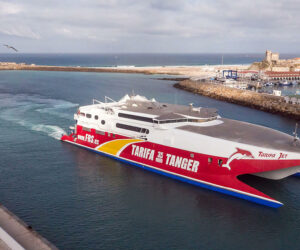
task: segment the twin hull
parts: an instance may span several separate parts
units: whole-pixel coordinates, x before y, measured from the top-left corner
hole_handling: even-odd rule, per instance
[[[264,205],[272,207],[279,207],[283,204],[259,191],[245,184],[237,179],[238,175],[249,173],[256,173],[264,171],[268,171],[296,166],[296,162],[289,160],[252,159],[248,151],[237,148],[235,153],[229,157],[218,157],[211,155],[194,152],[151,142],[143,139],[126,137],[121,135],[104,132],[100,133],[94,129],[85,130],[82,126],[76,125],[76,134],[67,135],[63,135],[61,140],[86,148],[100,154],[104,154],[122,161],[163,175],[209,189],[241,198]],[[234,157],[243,154],[247,157]]]

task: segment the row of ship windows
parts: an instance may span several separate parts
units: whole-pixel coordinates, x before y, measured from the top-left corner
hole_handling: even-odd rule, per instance
[[[171,123],[188,122],[205,122],[217,119],[214,117],[213,117],[209,119],[189,119],[185,118],[179,119],[174,119],[159,121],[152,118],[139,116],[128,114],[123,113],[119,113],[118,116],[124,118],[130,119],[147,122],[159,124]],[[84,117],[91,118],[92,118],[92,115],[87,113],[88,114],[86,114],[82,112],[79,114]],[[94,119],[97,120],[99,119],[98,115],[96,115],[95,114]]]
[[[152,118],[139,116],[135,115],[127,114],[123,113],[119,113],[118,116],[124,118],[136,120],[153,123],[159,124],[170,123],[187,122],[204,122],[217,119],[214,117],[207,119],[189,119],[185,118],[179,119],[172,119],[159,121]]]
[[[119,123],[116,123],[116,127],[122,129],[129,130],[135,132],[137,132],[145,134],[149,134],[149,130],[147,129],[133,126]],[[98,134],[105,135],[105,132],[96,130],[97,135]],[[91,129],[89,128],[83,127],[83,129],[84,131],[91,132]]]
[[[90,114],[86,114],[81,112],[80,115],[88,118],[92,118],[92,115]],[[99,118],[98,115],[95,115],[94,118],[96,120],[100,119]],[[105,120],[101,120],[101,124],[104,125],[105,124]]]
[[[133,126],[119,123],[117,123],[116,126],[118,128],[124,129],[136,132],[147,134],[149,134],[149,130],[147,129]],[[80,115],[88,118],[92,118],[92,115],[87,113],[88,114],[86,114],[82,112],[81,111]],[[100,119],[99,118],[98,115],[95,115],[94,118],[96,120]],[[105,120],[102,120],[101,123],[103,125],[105,124]],[[120,113],[119,116],[122,115],[122,113]],[[134,115],[129,115],[130,117]],[[136,117],[140,117],[138,116],[133,116]],[[142,117],[140,118],[144,118],[146,117]],[[153,120],[150,118],[149,118],[149,119]],[[125,115],[124,113],[123,115]]]
[[[145,134],[149,134],[149,130],[147,129],[133,126],[119,123],[116,123],[116,127],[119,128],[128,130],[141,133]]]
[[[92,115],[87,113],[88,114],[86,114],[82,112],[79,114],[84,117],[91,118],[92,118]],[[98,115],[95,115],[94,118],[96,120],[100,119],[99,118]]]
[[[206,122],[211,120],[215,120],[213,119],[180,119],[176,120],[171,120],[157,121],[155,120],[154,122],[159,124],[172,123],[187,122]]]
[[[121,117],[131,119],[142,121],[149,122],[153,123],[153,119],[151,118],[144,117],[133,115],[121,113],[119,113],[118,116]],[[92,115],[88,113],[85,113],[81,112],[80,115],[87,118],[92,118]],[[96,120],[100,119],[99,118],[98,115],[95,115],[94,118]]]

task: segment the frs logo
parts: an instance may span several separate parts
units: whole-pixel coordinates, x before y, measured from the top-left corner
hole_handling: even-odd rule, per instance
[[[227,169],[231,170],[230,163],[235,160],[246,159],[253,159],[254,157],[250,151],[244,150],[239,148],[235,148],[238,150],[230,156],[227,161],[226,164],[223,164],[222,167],[229,168]]]

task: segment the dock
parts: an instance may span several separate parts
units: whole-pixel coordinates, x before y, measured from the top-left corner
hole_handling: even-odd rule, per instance
[[[6,250],[10,249],[17,250],[21,250],[25,249],[32,250],[57,250],[57,248],[47,240],[40,235],[28,225],[15,215],[2,205],[0,203],[0,249]]]

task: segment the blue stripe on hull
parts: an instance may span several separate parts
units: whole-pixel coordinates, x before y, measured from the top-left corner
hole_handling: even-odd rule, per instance
[[[300,177],[300,173],[296,173],[296,174],[293,175],[296,176]]]
[[[96,153],[125,163],[156,173],[162,175],[187,183],[204,188],[215,191],[232,196],[236,197],[253,202],[259,204],[274,208],[278,208],[282,206],[283,204],[266,200],[264,199],[259,198],[250,196],[221,188],[217,187],[207,184],[195,181],[175,175],[171,174],[149,167],[133,162],[107,154],[103,152],[97,151],[91,148],[86,147],[79,144],[75,143],[75,145],[82,147],[88,150]]]

